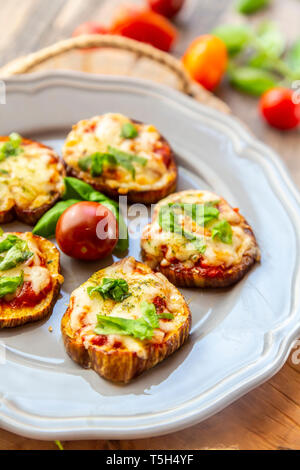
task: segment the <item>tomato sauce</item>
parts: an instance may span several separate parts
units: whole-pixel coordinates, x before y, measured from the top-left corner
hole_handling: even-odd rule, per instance
[[[98,346],[102,346],[106,344],[107,342],[107,336],[101,335],[100,335],[96,336],[96,337],[92,339],[92,344]]]
[[[153,301],[154,306],[155,304],[156,312],[158,313],[162,313],[166,308],[166,303],[165,299],[159,296],[156,296]]]
[[[167,169],[170,165],[171,161],[171,151],[169,145],[165,143],[160,147],[155,148],[155,153],[160,155],[161,156],[166,167]]]
[[[41,291],[37,294],[33,291],[32,287],[31,282],[24,282],[24,283],[19,294],[14,298],[11,301],[7,302],[5,300],[1,300],[1,303],[6,306],[13,309],[28,307],[33,307],[41,302],[47,295],[51,289],[52,285],[52,281],[50,277],[48,285]]]

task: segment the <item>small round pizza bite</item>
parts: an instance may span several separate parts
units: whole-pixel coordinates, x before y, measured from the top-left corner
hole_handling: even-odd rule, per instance
[[[2,233],[0,237],[0,328],[11,327],[15,327],[30,322],[36,321],[48,316],[51,312],[59,293],[60,287],[64,280],[60,273],[59,253],[53,243],[41,237],[34,235],[30,232],[12,232],[8,233]]]
[[[0,223],[6,223],[11,221],[16,218],[30,225],[34,225],[39,219],[60,197],[64,190],[63,178],[65,175],[64,167],[57,154],[50,148],[38,142],[26,139],[22,139],[18,134],[13,133],[9,136],[0,136]]]
[[[190,311],[182,295],[161,273],[155,273],[146,265],[137,261],[133,257],[128,257],[108,267],[97,272],[86,282],[79,287],[72,293],[69,306],[62,320],[62,333],[66,350],[73,360],[86,368],[91,368],[104,378],[116,382],[128,382],[135,377],[163,360],[182,346],[189,334],[191,319]]]
[[[65,142],[63,149],[63,156],[69,174],[83,180],[91,185],[97,190],[105,193],[112,197],[118,197],[118,195],[127,195],[130,201],[150,204],[158,201],[175,190],[177,178],[177,170],[174,158],[174,154],[169,144],[154,126],[134,121],[123,115],[119,114],[108,113],[87,120],[83,120],[74,125]]]
[[[226,287],[239,281],[256,261],[260,260],[260,252],[253,231],[244,218],[237,209],[233,209],[223,198],[209,191],[187,190],[173,194],[159,202],[155,207],[152,222],[144,228],[141,241],[143,259],[152,269],[161,271],[176,286],[197,287]]]

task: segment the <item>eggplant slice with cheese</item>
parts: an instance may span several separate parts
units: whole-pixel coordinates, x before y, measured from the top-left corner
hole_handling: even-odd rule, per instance
[[[182,295],[161,273],[155,273],[146,265],[137,261],[133,257],[128,257],[108,267],[97,272],[86,282],[79,287],[72,293],[69,306],[62,320],[62,334],[67,352],[75,362],[86,368],[91,368],[104,378],[114,382],[127,382],[163,360],[181,347],[188,337],[191,320],[190,311]]]
[[[61,284],[63,283],[63,278],[60,273],[59,253],[54,244],[48,240],[38,236],[34,235],[30,232],[11,232],[0,235],[0,328],[10,327],[14,327],[42,319],[50,314],[58,296]]]
[[[127,195],[130,202],[136,202],[148,204],[155,203],[175,190],[177,178],[177,169],[174,158],[174,154],[170,146],[153,125],[149,125],[134,121],[123,115],[119,114],[108,113],[87,120],[83,120],[74,125],[65,142],[63,150],[63,157],[66,164],[68,174],[83,180],[99,191],[116,198],[120,195]]]
[[[13,133],[9,136],[4,136],[0,137],[0,224],[7,223],[16,218],[21,221],[30,225],[35,225],[38,220],[48,209],[52,207],[62,194],[64,190],[63,178],[65,175],[64,167],[57,154],[50,148],[38,142],[26,139],[22,139],[18,134]]]
[[[260,261],[260,251],[252,230],[238,209],[234,209],[221,197],[209,191],[187,190],[173,194],[162,200],[155,207],[152,222],[144,228],[141,241],[143,259],[152,269],[160,271],[173,283],[178,286],[193,287],[226,287],[239,281],[256,261]]]

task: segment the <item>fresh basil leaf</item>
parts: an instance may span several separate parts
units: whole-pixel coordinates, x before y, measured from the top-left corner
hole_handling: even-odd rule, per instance
[[[232,229],[230,224],[225,220],[221,220],[212,227],[212,233],[211,231],[212,238],[213,240],[216,236],[221,241],[226,244],[232,244]]]
[[[20,154],[20,153],[24,151],[22,147],[21,146],[22,138],[19,134],[15,133],[11,133],[8,141],[3,143],[0,147],[0,161],[2,161],[11,156],[15,156]]]
[[[92,163],[92,156],[85,156],[87,157],[80,158],[78,161],[78,165],[81,170],[87,172],[90,170]]]
[[[135,179],[135,169],[132,163],[133,162],[135,162],[143,166],[147,165],[147,159],[139,156],[122,151],[116,148],[114,148],[110,146],[108,146],[108,152],[115,157],[116,161],[117,161],[117,165],[121,166],[127,170],[132,174],[132,178]]]
[[[232,85],[241,91],[254,95],[259,96],[266,91],[276,86],[277,82],[273,75],[267,71],[256,68],[249,67],[245,66],[246,67],[238,67],[231,70],[229,74],[230,81]]]
[[[9,172],[6,170],[0,168],[0,173],[4,175],[9,175]]]
[[[266,21],[259,25],[256,37],[253,43],[254,48],[257,52],[249,59],[249,64],[253,67],[263,68],[268,70],[277,69],[278,65],[277,61],[278,61],[284,50],[285,46],[285,40],[282,34],[274,22]]]
[[[87,293],[88,291],[89,296],[93,296],[94,293],[98,293],[105,299],[111,299],[117,302],[121,302],[130,296],[129,290],[128,283],[123,279],[103,278],[102,283],[100,286],[93,287],[91,286],[87,288]]]
[[[0,253],[2,253],[9,250],[9,249],[17,243],[21,241],[22,240],[18,237],[14,235],[8,235],[4,240],[0,241]]]
[[[76,178],[70,177],[65,177],[64,179],[65,191],[62,197],[63,200],[75,199],[80,200],[89,200],[89,197],[91,193],[95,192],[94,188],[90,185]]]
[[[174,319],[174,315],[170,313],[166,312],[167,313],[163,313],[158,316],[159,319],[165,319],[172,320]]]
[[[150,339],[153,337],[153,329],[145,319],[141,318],[136,320],[120,318],[111,316],[97,315],[97,324],[95,329],[95,333],[101,335],[105,335],[114,334],[130,336],[143,340]]]
[[[96,153],[81,159],[78,162],[79,167],[84,171],[90,171],[92,177],[96,177],[100,176],[103,171],[103,167],[106,163],[107,166],[113,166],[117,164],[116,158],[112,155],[105,153],[96,152]]]
[[[0,227],[0,235],[1,237],[4,233],[3,229]]]
[[[144,318],[149,324],[152,328],[157,328],[159,327],[158,314],[157,316],[155,305],[152,303],[148,303],[147,301],[143,301],[140,305],[140,309]]]
[[[27,241],[19,239],[21,240],[12,246],[6,253],[5,256],[0,258],[0,271],[5,271],[12,268],[16,267],[18,264],[22,263],[30,258],[34,254],[29,251]]]
[[[16,292],[17,288],[23,285],[24,279],[23,271],[19,276],[11,277],[4,276],[0,277],[0,298],[1,298],[8,294],[12,294]]]
[[[294,43],[288,51],[287,54],[286,61],[289,66],[295,73],[299,74],[299,79],[300,77],[300,39],[294,42]]]
[[[270,0],[238,0],[236,3],[236,8],[239,13],[246,14],[251,14],[267,6],[270,2]]]
[[[132,139],[136,137],[137,137],[138,133],[137,129],[132,123],[128,122],[129,123],[125,123],[122,127],[121,133],[121,137],[128,139]]]
[[[239,52],[245,48],[253,38],[253,32],[249,26],[240,24],[240,25],[235,24],[231,25],[229,24],[225,24],[219,26],[212,31],[212,34],[218,37],[225,43],[227,50],[230,55],[233,55]]]
[[[41,236],[45,238],[51,238],[55,236],[56,227],[58,220],[65,210],[71,206],[82,201],[74,199],[69,199],[71,200],[61,201],[57,203],[41,217],[35,226],[32,231],[33,234]]]

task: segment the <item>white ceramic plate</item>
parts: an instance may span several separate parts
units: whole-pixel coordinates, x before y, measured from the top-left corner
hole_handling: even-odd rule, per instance
[[[180,166],[178,189],[209,188],[222,195],[234,206],[238,206],[255,231],[262,253],[262,261],[239,283],[231,289],[213,290],[181,289],[192,307],[193,323],[190,339],[183,348],[161,364],[125,386],[114,385],[102,379],[92,371],[87,371],[76,365],[65,353],[60,333],[60,320],[66,308],[71,291],[105,263],[85,264],[62,256],[62,266],[65,279],[61,296],[48,320],[23,327],[0,332],[0,341],[6,345],[6,360],[0,367],[0,415],[2,427],[20,434],[41,439],[112,438],[138,438],[170,432],[193,424],[213,414],[270,377],[284,364],[293,342],[300,333],[299,287],[299,244],[300,224],[299,195],[282,164],[273,152],[250,136],[242,126],[232,118],[203,106],[175,91],[135,79],[89,76],[77,73],[57,73],[10,79],[7,84],[7,105],[0,105],[0,134],[7,134],[14,130],[52,145],[60,152],[63,139],[71,125],[80,119],[110,111],[123,113],[142,121],[154,123],[172,144],[178,156],[177,161]],[[130,243],[130,253],[140,259],[139,240]],[[14,223],[6,226],[6,230],[29,229],[25,225]],[[47,330],[50,325],[54,328],[52,334]]]

